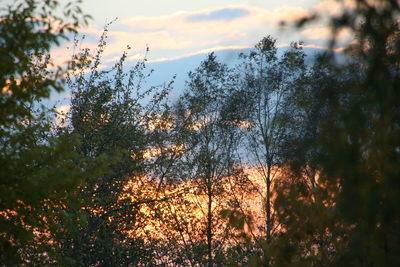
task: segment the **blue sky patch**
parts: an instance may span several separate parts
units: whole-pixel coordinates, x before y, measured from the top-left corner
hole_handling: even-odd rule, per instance
[[[245,16],[249,14],[249,11],[239,8],[225,8],[208,13],[204,14],[198,14],[190,16],[186,19],[189,22],[193,22],[212,21],[219,20],[224,21],[228,21],[233,20],[237,18]]]

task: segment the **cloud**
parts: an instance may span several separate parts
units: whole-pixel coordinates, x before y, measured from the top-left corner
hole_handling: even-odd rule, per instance
[[[313,40],[322,39],[326,39],[330,37],[332,32],[332,30],[328,27],[317,27],[319,28],[314,28],[306,29],[301,32],[301,35],[309,39]]]
[[[228,21],[236,19],[240,17],[247,16],[249,13],[249,11],[243,8],[224,8],[222,9],[214,10],[210,12],[206,13],[201,13],[190,16],[189,16],[185,19],[189,22],[213,21],[219,20]]]
[[[253,6],[231,6],[220,8],[206,9],[194,12],[182,11],[166,16],[154,17],[135,17],[129,18],[123,21],[126,37],[128,37],[127,31],[145,41],[153,49],[177,50],[178,49],[189,48],[197,50],[204,49],[214,46],[239,45],[250,45],[262,37],[267,33],[276,32],[280,21],[285,20],[292,21],[308,14],[307,10],[302,8],[286,6],[271,10]]]
[[[181,11],[163,16],[135,16],[113,23],[110,27],[108,33],[107,46],[104,52],[103,62],[110,63],[121,55],[128,44],[132,47],[130,60],[139,59],[145,52],[147,47],[150,47],[149,60],[155,62],[197,53],[206,50],[215,50],[221,47],[248,47],[252,46],[269,33],[283,43],[288,43],[298,40],[298,33],[283,34],[279,27],[279,21],[294,21],[309,14],[308,10],[300,7],[284,6],[270,10],[260,7],[248,5],[235,5],[216,8],[211,8],[194,11]],[[81,47],[89,47],[93,52],[97,44],[95,36],[101,37],[102,28],[91,26],[81,30],[87,37]],[[59,50],[59,58],[65,58],[66,54]]]
[[[220,47],[215,47],[207,49],[203,49],[195,52],[185,54],[173,57],[166,57],[155,59],[150,60],[147,62],[152,63],[156,63],[161,62],[178,60],[180,59],[198,55],[208,54],[212,52],[222,51],[231,50],[238,50],[250,48],[253,46],[218,46]]]
[[[282,20],[292,21],[300,18],[308,14],[307,10],[299,7],[283,6],[272,10],[268,10],[260,7],[252,6],[231,6],[229,7],[206,9],[198,11],[181,11],[165,16],[150,17],[136,16],[124,20],[122,24],[126,26],[126,30],[130,30],[136,32],[148,33],[150,31],[169,31],[173,30],[181,32],[207,32],[212,33],[223,30],[227,31],[236,26],[243,28],[265,26],[265,24],[270,24],[270,26],[276,26]],[[211,25],[213,27],[207,27]]]
[[[355,8],[355,1],[351,0],[345,0],[341,1],[333,0],[323,0],[325,1],[321,1],[314,6],[314,10],[320,13],[328,14],[329,16],[338,15],[344,9],[351,9]]]
[[[332,35],[332,29],[329,27],[316,27],[312,28],[306,29],[301,32],[301,35],[305,37],[306,38],[313,40],[328,40]],[[342,29],[337,33],[336,37],[337,39],[342,40],[346,39],[350,37],[350,33],[348,29]]]

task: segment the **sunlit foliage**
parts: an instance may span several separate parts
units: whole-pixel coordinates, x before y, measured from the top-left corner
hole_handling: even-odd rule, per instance
[[[146,85],[151,72],[146,65],[146,57],[131,66],[128,60],[130,45],[113,66],[102,66],[102,57],[107,45],[108,23],[96,50],[81,48],[81,40],[76,37],[73,44],[74,53],[67,68],[55,67],[49,54],[50,48],[69,36],[89,18],[79,10],[79,1],[60,6],[57,1],[26,0],[11,4],[0,11],[0,266],[13,266],[300,266],[398,266],[400,257],[399,126],[399,31],[400,6],[397,1],[346,1],[346,8],[341,9],[328,20],[332,31],[331,50],[307,61],[301,41],[280,52],[273,37],[268,36],[240,56],[238,65],[232,68],[224,64],[212,53],[195,69],[190,71],[182,95],[172,104],[168,98],[174,79],[159,86]],[[61,91],[65,85],[72,94],[69,112],[55,120],[55,112],[39,103],[53,91]],[[336,34],[344,28],[356,38],[345,49],[340,61],[335,58]],[[318,13],[296,23],[301,27],[320,17]],[[51,16],[56,8],[60,17]]]

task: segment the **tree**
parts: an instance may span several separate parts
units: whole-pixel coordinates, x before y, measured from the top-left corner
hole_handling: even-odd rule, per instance
[[[318,122],[325,121],[328,117],[331,124],[336,122],[331,116],[335,113],[333,108],[326,101],[326,95],[332,87],[336,88],[335,94],[341,95],[343,100],[347,102],[349,88],[359,82],[360,78],[357,74],[357,66],[346,68],[333,66],[329,56],[323,54],[316,58],[314,63],[303,77],[296,82],[296,89],[290,99],[294,108],[295,119],[289,127],[292,134],[286,139],[285,159],[289,168],[285,168],[282,177],[276,181],[277,197],[275,204],[278,220],[281,226],[281,232],[277,236],[272,246],[276,266],[283,266],[294,264],[301,264],[313,266],[324,266],[332,264],[332,260],[335,256],[337,249],[343,245],[343,237],[350,228],[338,218],[335,212],[335,199],[340,188],[339,184],[335,182],[329,183],[322,178],[319,161],[324,155],[324,151],[317,143],[316,137],[321,133],[322,127]]]
[[[153,253],[144,243],[144,239],[127,233],[145,225],[137,223],[141,220],[140,206],[156,200],[141,199],[131,194],[125,194],[124,188],[140,177],[146,175],[146,163],[144,159],[144,153],[151,148],[151,135],[150,126],[155,123],[153,118],[160,113],[163,99],[166,95],[171,83],[167,85],[158,87],[151,87],[145,90],[142,86],[148,76],[145,72],[145,59],[139,62],[127,71],[125,67],[127,52],[123,53],[119,61],[109,69],[101,70],[100,66],[102,54],[107,45],[107,25],[100,39],[97,50],[93,52],[88,49],[84,49],[73,55],[72,70],[67,80],[69,86],[72,91],[71,107],[69,113],[70,117],[65,130],[70,134],[75,134],[81,137],[81,144],[75,147],[76,152],[85,157],[92,158],[105,157],[108,162],[108,173],[92,180],[82,188],[82,197],[89,199],[86,208],[88,224],[81,228],[79,232],[64,243],[64,253],[75,260],[74,264],[83,265],[135,265],[141,263],[149,264],[155,259],[150,257]]]
[[[276,228],[275,218],[272,207],[273,196],[272,187],[275,177],[279,175],[280,169],[284,164],[282,157],[283,145],[285,141],[292,114],[289,110],[287,98],[292,94],[294,81],[305,72],[304,55],[300,45],[295,43],[279,57],[275,44],[276,40],[268,35],[258,43],[253,50],[246,54],[241,55],[242,60],[238,69],[241,79],[241,83],[236,93],[232,95],[231,101],[237,105],[237,109],[233,115],[238,120],[249,124],[243,130],[246,142],[246,153],[249,158],[248,163],[259,171],[265,183],[265,191],[263,195],[265,206],[265,243],[270,244]],[[268,265],[267,255],[266,260]]]
[[[88,17],[81,12],[78,4],[70,2],[61,7],[57,1],[19,1],[1,8],[0,13],[0,118],[0,234],[0,265],[13,266],[21,264],[53,264],[57,259],[55,246],[51,243],[59,229],[56,221],[62,220],[64,216],[58,205],[64,205],[73,201],[74,189],[83,182],[82,175],[89,179],[88,171],[96,173],[91,162],[80,157],[71,149],[70,144],[77,144],[77,138],[65,136],[55,137],[51,130],[51,111],[41,107],[39,102],[54,90],[59,91],[63,90],[63,81],[62,77],[66,70],[53,64],[49,55],[50,47],[57,45],[78,27],[81,23],[85,23]],[[63,16],[54,16],[53,10],[61,11]]]
[[[221,218],[216,217],[215,210],[219,209],[223,199],[226,195],[224,184],[224,180],[233,174],[236,162],[235,149],[238,139],[234,130],[237,126],[223,119],[222,112],[224,104],[233,85],[233,79],[228,68],[217,61],[215,56],[212,52],[194,72],[190,72],[186,90],[177,105],[177,120],[182,121],[181,126],[188,132],[186,142],[187,148],[182,160],[186,166],[183,170],[182,176],[192,179],[203,217],[201,222],[202,228],[197,230],[201,233],[200,237],[204,243],[204,250],[200,244],[196,246],[199,251],[198,256],[200,263],[212,266],[217,263],[223,248],[223,236],[226,232],[217,233],[217,228],[221,232],[224,227]],[[203,261],[203,255],[207,255],[207,259]]]
[[[298,162],[293,166],[311,167],[318,175],[318,181],[326,193],[322,207],[328,217],[314,216],[314,220],[306,220],[307,213],[301,215],[300,210],[308,209],[307,204],[312,198],[311,193],[302,199],[297,199],[297,222],[304,220],[309,223],[305,237],[309,242],[320,231],[333,236],[328,261],[320,261],[322,250],[317,246],[313,254],[302,250],[295,250],[289,258],[284,252],[279,259],[290,259],[284,264],[300,264],[334,266],[346,264],[352,266],[390,266],[399,264],[399,209],[398,205],[399,199],[399,114],[398,110],[399,84],[398,65],[399,61],[398,38],[398,18],[400,10],[398,1],[352,1],[354,7],[331,18],[330,22],[334,30],[348,29],[358,38],[347,48],[356,57],[352,59],[357,67],[342,65],[336,66],[330,58],[332,69],[342,69],[333,73],[333,77],[337,82],[332,83],[332,75],[328,75],[321,88],[314,87],[310,95],[312,105],[307,104],[305,108],[321,108],[324,112],[322,117],[306,121],[307,127],[313,126],[316,130],[315,135],[299,145],[307,148],[306,152],[314,151],[306,161]],[[297,248],[301,242],[295,238],[297,223],[287,223],[286,245]],[[293,188],[280,196],[284,200],[295,193],[297,189]],[[288,209],[287,202],[283,201],[276,208],[283,211]],[[331,44],[335,45],[335,35]],[[302,178],[296,174],[295,179]],[[311,261],[316,257],[318,261]]]

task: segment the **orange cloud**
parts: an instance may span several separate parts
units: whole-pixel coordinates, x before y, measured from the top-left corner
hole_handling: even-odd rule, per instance
[[[325,0],[320,2],[314,6],[315,11],[319,13],[326,13],[330,15],[330,16],[339,14],[343,9],[350,9],[355,7],[355,1],[351,0],[344,0],[340,1],[334,0]]]
[[[301,35],[309,39],[314,40],[325,40],[329,39],[332,35],[332,31],[330,27],[315,27],[317,28],[313,28],[302,30]],[[342,40],[350,37],[350,32],[347,30],[341,30],[337,35],[336,37],[340,40]]]

